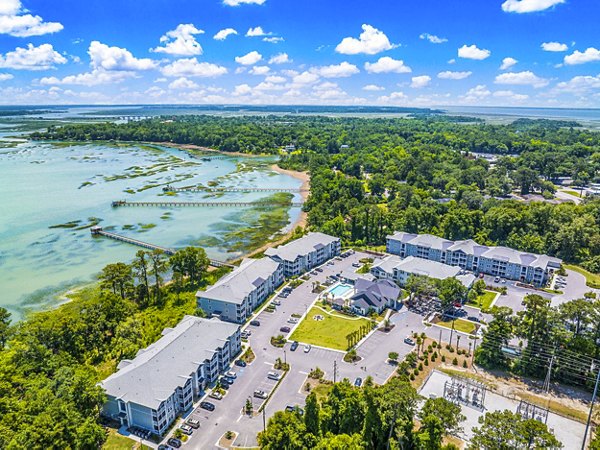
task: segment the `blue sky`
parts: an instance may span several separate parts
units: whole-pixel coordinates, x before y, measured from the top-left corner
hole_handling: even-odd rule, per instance
[[[356,104],[414,106],[476,105],[572,107],[600,107],[600,0],[591,0],[217,0],[0,0],[0,104],[182,103],[291,104]]]

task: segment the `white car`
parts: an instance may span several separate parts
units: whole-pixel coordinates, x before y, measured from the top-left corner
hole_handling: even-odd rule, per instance
[[[306,353],[310,352],[311,348],[311,345],[305,345],[304,348],[304,353]]]
[[[266,399],[268,396],[266,392],[262,390],[255,390],[253,396],[262,399]]]
[[[273,371],[269,371],[267,377],[268,378],[272,380],[278,381],[281,379],[281,375],[279,372]]]
[[[299,323],[297,318],[291,317],[292,318],[288,319],[288,323],[295,324]]]
[[[237,378],[237,374],[233,371],[229,371],[225,373],[225,376],[228,377],[235,379]]]
[[[217,400],[221,400],[223,397],[223,395],[221,393],[212,391],[209,395],[209,397],[210,397]]]

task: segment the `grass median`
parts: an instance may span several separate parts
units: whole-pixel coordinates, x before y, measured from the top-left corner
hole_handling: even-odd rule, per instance
[[[318,308],[312,307],[306,316],[294,331],[290,339],[291,340],[328,348],[345,351],[348,347],[348,341],[347,336],[351,333],[360,330],[361,327],[370,326],[370,321],[364,318],[346,317],[340,314],[329,314]],[[315,316],[321,316],[323,320],[315,320]]]
[[[476,300],[472,302],[468,302],[468,305],[484,310],[489,309],[497,294],[497,292],[489,291],[486,290],[483,294],[479,296]]]
[[[474,334],[476,330],[477,326],[473,322],[462,319],[456,319],[454,322],[454,329],[461,332],[469,334]],[[452,329],[452,319],[447,321],[439,321],[434,324],[450,329]]]

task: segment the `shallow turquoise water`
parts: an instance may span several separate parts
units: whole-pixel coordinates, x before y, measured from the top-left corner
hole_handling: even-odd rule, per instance
[[[94,144],[84,144],[61,148],[47,143],[24,142],[13,148],[0,148],[0,299],[0,305],[9,309],[18,320],[26,310],[43,308],[60,301],[60,294],[72,287],[87,283],[108,263],[130,260],[139,248],[103,238],[92,238],[89,229],[78,230],[48,227],[79,220],[78,225],[88,225],[90,217],[100,218],[102,227],[114,227],[113,231],[162,246],[174,248],[182,247],[201,239],[218,236],[220,230],[232,224],[245,226],[243,211],[235,208],[177,208],[139,207],[111,208],[111,201],[119,199],[134,200],[185,200],[215,199],[215,194],[181,193],[173,198],[162,196],[162,185],[137,192],[148,185],[170,183],[181,186],[217,181],[221,187],[299,187],[300,181],[289,176],[276,173],[269,169],[269,159],[231,157],[207,161],[192,158],[182,151],[166,148],[152,150],[136,146],[122,147]],[[222,193],[217,197],[224,201],[236,200],[251,201],[271,195],[267,193]],[[226,242],[205,248],[210,257],[221,259],[233,258],[240,255],[228,251]],[[299,208],[291,208],[290,223],[299,215]],[[150,175],[132,177],[136,172],[134,166],[141,167],[138,173],[157,172]],[[240,164],[251,165],[248,170],[237,170]],[[153,228],[141,226],[155,223]]]
[[[353,289],[351,285],[343,283],[339,283],[334,286],[326,291],[334,295],[336,298],[341,297],[343,298],[347,293]]]

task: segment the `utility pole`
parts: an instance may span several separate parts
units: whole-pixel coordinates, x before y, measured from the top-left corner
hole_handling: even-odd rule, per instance
[[[391,423],[387,441],[387,445],[386,449],[389,450],[390,448],[390,441],[391,441],[394,424],[396,423],[398,406],[396,406],[394,410],[394,415]]]
[[[337,362],[338,361],[334,360],[334,364],[333,379],[334,384],[336,383],[337,373]]]
[[[263,432],[266,431],[266,414],[265,412],[266,408],[266,404],[264,408],[263,406],[262,414],[263,422]]]
[[[544,389],[547,394],[549,392],[551,377],[551,372],[554,360],[554,355],[552,355],[548,368],[548,369],[544,383]]]
[[[477,344],[478,337],[475,337],[473,347],[472,359],[471,363],[472,367],[474,364],[474,360],[475,352]]]
[[[440,330],[438,342],[438,347],[441,348],[441,342],[442,334],[442,330],[440,327]]]
[[[451,331],[449,342],[450,349],[452,346],[453,333],[454,331],[455,319],[453,315],[453,317]]]
[[[600,379],[600,370],[599,368],[592,397],[587,421],[585,430],[581,450],[585,450],[587,438],[591,421],[593,410],[594,405],[597,393],[599,383]],[[592,371],[595,365],[592,363]]]

